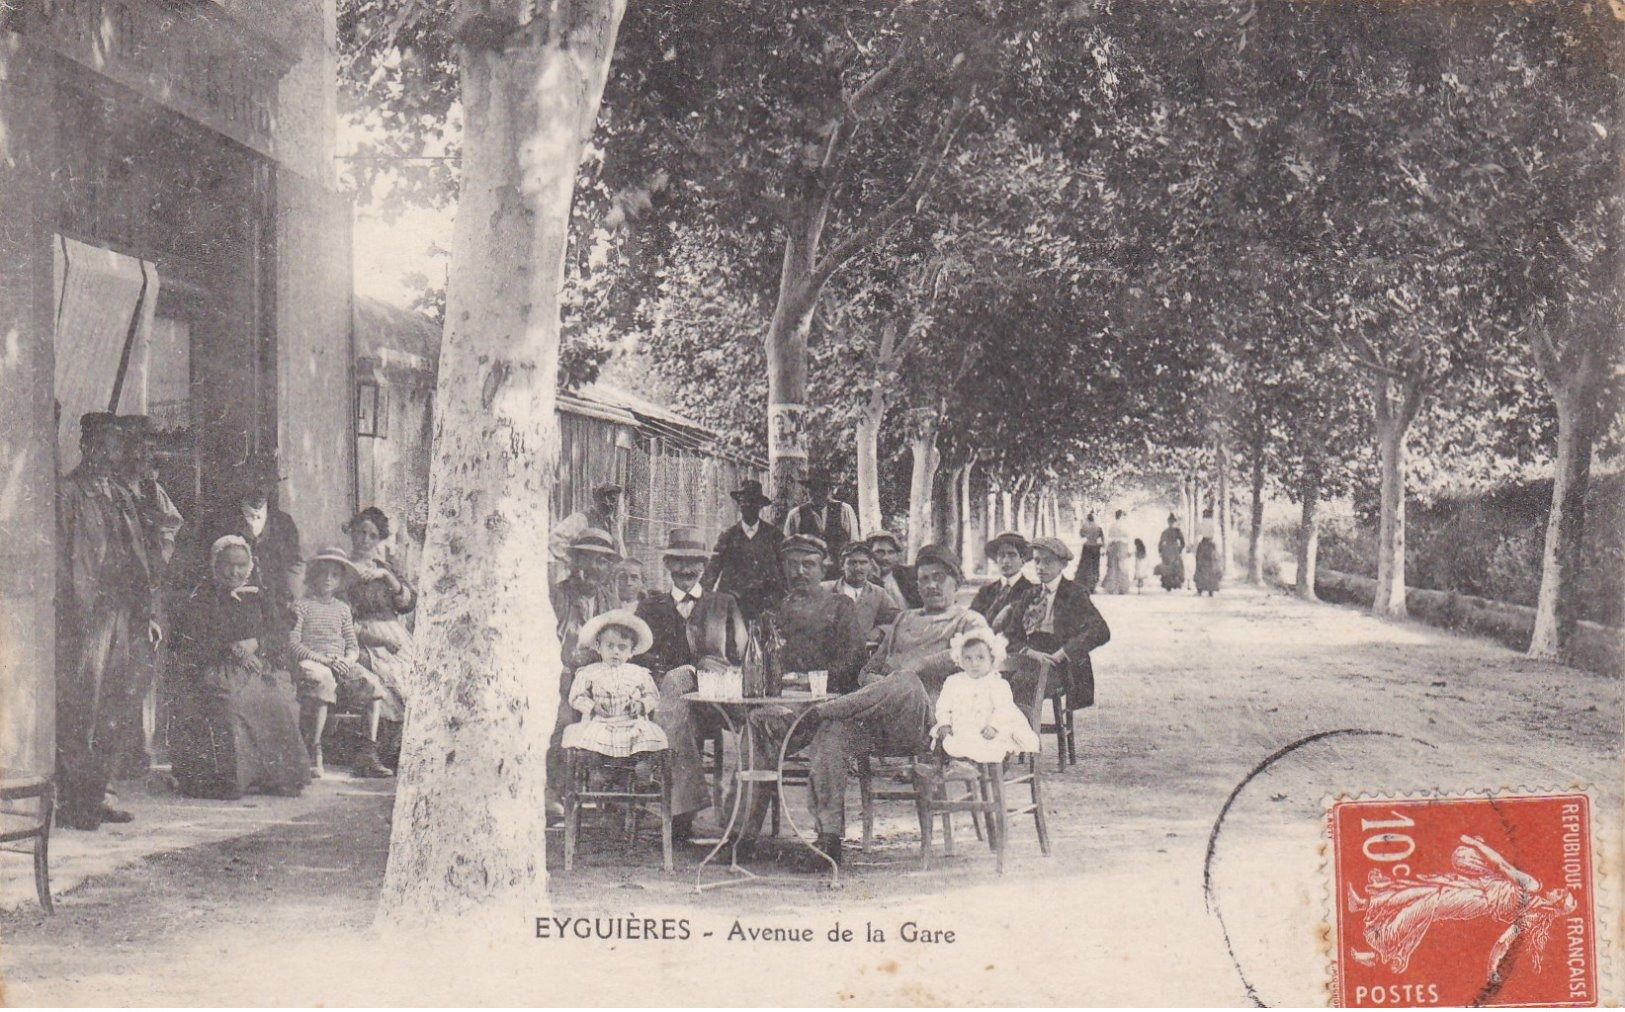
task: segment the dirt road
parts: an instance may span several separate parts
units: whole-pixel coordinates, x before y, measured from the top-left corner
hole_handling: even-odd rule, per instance
[[[673,1002],[707,1003],[1248,1003],[1321,1003],[1329,957],[1319,930],[1330,904],[1319,838],[1324,799],[1334,793],[1591,786],[1606,860],[1619,870],[1621,682],[1525,659],[1487,642],[1260,592],[1228,589],[1214,600],[1158,593],[1097,599],[1115,636],[1095,657],[1099,706],[1080,714],[1080,765],[1056,776],[1052,740],[1045,764],[1055,854],[1039,857],[1030,823],[1014,828],[1008,874],[995,876],[990,855],[962,832],[958,856],[919,873],[913,812],[892,806],[875,853],[855,855],[843,890],[776,884],[693,893],[695,853],[686,851],[676,877],[661,873],[655,847],[595,852],[587,869],[553,878],[556,916],[687,917],[689,941],[649,943],[470,939],[467,951],[425,953],[363,935],[386,849],[387,798],[349,791],[263,833],[156,857],[91,882],[63,897],[54,920],[23,909],[0,919],[8,1003]],[[1292,753],[1241,791],[1214,843],[1211,897],[1202,888],[1210,831],[1228,796],[1264,757],[1300,737],[1350,729]],[[813,943],[730,941],[737,919],[741,928],[811,929]],[[903,943],[900,927],[954,931],[954,942]],[[853,941],[827,941],[837,920]]]

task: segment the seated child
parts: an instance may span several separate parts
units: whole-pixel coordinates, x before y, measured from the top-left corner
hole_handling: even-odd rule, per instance
[[[954,635],[950,641],[951,654],[961,670],[946,679],[936,705],[936,723],[932,730],[933,739],[940,736],[942,750],[950,756],[978,762],[1000,762],[1013,752],[1038,752],[1041,744],[1027,716],[1015,704],[1010,684],[994,671],[1005,655],[1005,637],[980,629]]]
[[[389,777],[393,772],[379,764],[377,742],[383,688],[377,677],[359,663],[360,651],[350,605],[336,596],[347,579],[358,573],[344,548],[326,548],[309,562],[306,573],[306,595],[294,603],[295,622],[289,640],[299,669],[298,686],[313,776],[325,776],[322,742],[329,708],[342,700],[347,707],[363,711],[367,718],[367,741],[357,753],[353,772],[361,777]]]
[[[665,733],[650,717],[659,702],[659,694],[649,671],[628,659],[651,649],[654,639],[648,624],[629,609],[604,612],[582,625],[578,642],[596,649],[601,660],[577,668],[569,692],[568,703],[582,715],[582,720],[565,727],[561,745],[617,758],[663,751],[669,746]]]

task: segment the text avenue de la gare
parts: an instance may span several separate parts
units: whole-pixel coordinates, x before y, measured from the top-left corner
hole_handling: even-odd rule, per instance
[[[736,918],[725,928],[702,929],[695,926],[689,918],[653,918],[629,916],[586,917],[546,916],[535,918],[535,938],[544,940],[655,941],[681,942],[714,938],[731,942],[781,943],[880,943],[896,940],[912,944],[955,944],[957,931],[923,925],[913,920],[889,928],[868,921],[857,927],[837,921],[823,927],[768,925],[752,925]]]

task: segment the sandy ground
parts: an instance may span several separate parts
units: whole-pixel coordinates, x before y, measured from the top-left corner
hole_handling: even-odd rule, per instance
[[[1096,655],[1099,706],[1080,714],[1080,765],[1057,776],[1052,752],[1043,765],[1055,853],[1040,857],[1031,823],[1015,825],[1007,874],[996,876],[991,855],[962,829],[956,856],[919,872],[913,811],[891,805],[875,852],[854,855],[839,891],[806,879],[694,893],[695,850],[682,851],[676,876],[660,872],[657,844],[598,841],[586,867],[553,877],[554,916],[686,917],[688,941],[620,942],[474,937],[431,949],[366,933],[387,846],[388,795],[352,781],[326,783],[298,802],[261,801],[252,818],[228,832],[97,872],[92,836],[72,843],[89,881],[64,893],[53,919],[23,904],[0,916],[6,1001],[21,1004],[295,1003],[878,1004],[1325,1004],[1330,951],[1321,931],[1331,906],[1319,832],[1326,798],[1335,793],[1589,786],[1595,793],[1610,947],[1617,944],[1621,845],[1621,682],[1526,660],[1491,643],[1254,591],[1229,588],[1215,600],[1157,593],[1097,599],[1115,639]],[[1241,791],[1215,843],[1211,905],[1201,884],[1210,831],[1229,794],[1266,755],[1306,735],[1345,728],[1388,733],[1338,736],[1294,752]],[[737,919],[740,927],[812,929],[813,942],[748,943],[727,938]],[[952,943],[903,943],[898,931],[906,922],[956,933]],[[8,896],[26,872],[26,860],[10,857],[2,870]],[[854,939],[827,940],[837,921]]]

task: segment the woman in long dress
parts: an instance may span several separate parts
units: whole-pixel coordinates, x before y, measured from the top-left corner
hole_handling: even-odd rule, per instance
[[[1107,530],[1107,570],[1102,586],[1103,592],[1109,594],[1128,594],[1132,586],[1133,548],[1132,541],[1124,523],[1125,513],[1118,509],[1111,527]]]
[[[414,641],[402,618],[416,607],[416,592],[382,549],[391,529],[388,515],[373,505],[359,512],[344,528],[351,540],[353,561],[358,574],[347,592],[362,653],[361,664],[377,676],[383,687],[380,719],[398,724],[403,721],[415,663]]]
[[[1158,544],[1159,562],[1158,571],[1164,591],[1170,591],[1182,588],[1185,581],[1185,569],[1183,559],[1185,544],[1185,537],[1178,525],[1176,515],[1169,514],[1168,525],[1160,536]]]
[[[1219,552],[1217,541],[1218,530],[1213,518],[1213,509],[1209,507],[1203,511],[1202,520],[1198,527],[1194,580],[1196,592],[1200,595],[1205,592],[1212,597],[1220,587],[1221,579]]]
[[[247,583],[255,565],[246,539],[228,534],[211,546],[211,579],[195,590],[178,614],[174,634],[177,710],[174,732],[174,773],[181,792],[194,798],[233,799],[251,792],[297,795],[308,782],[310,761],[299,727],[299,707],[292,678],[282,666],[287,631],[269,594]]]

